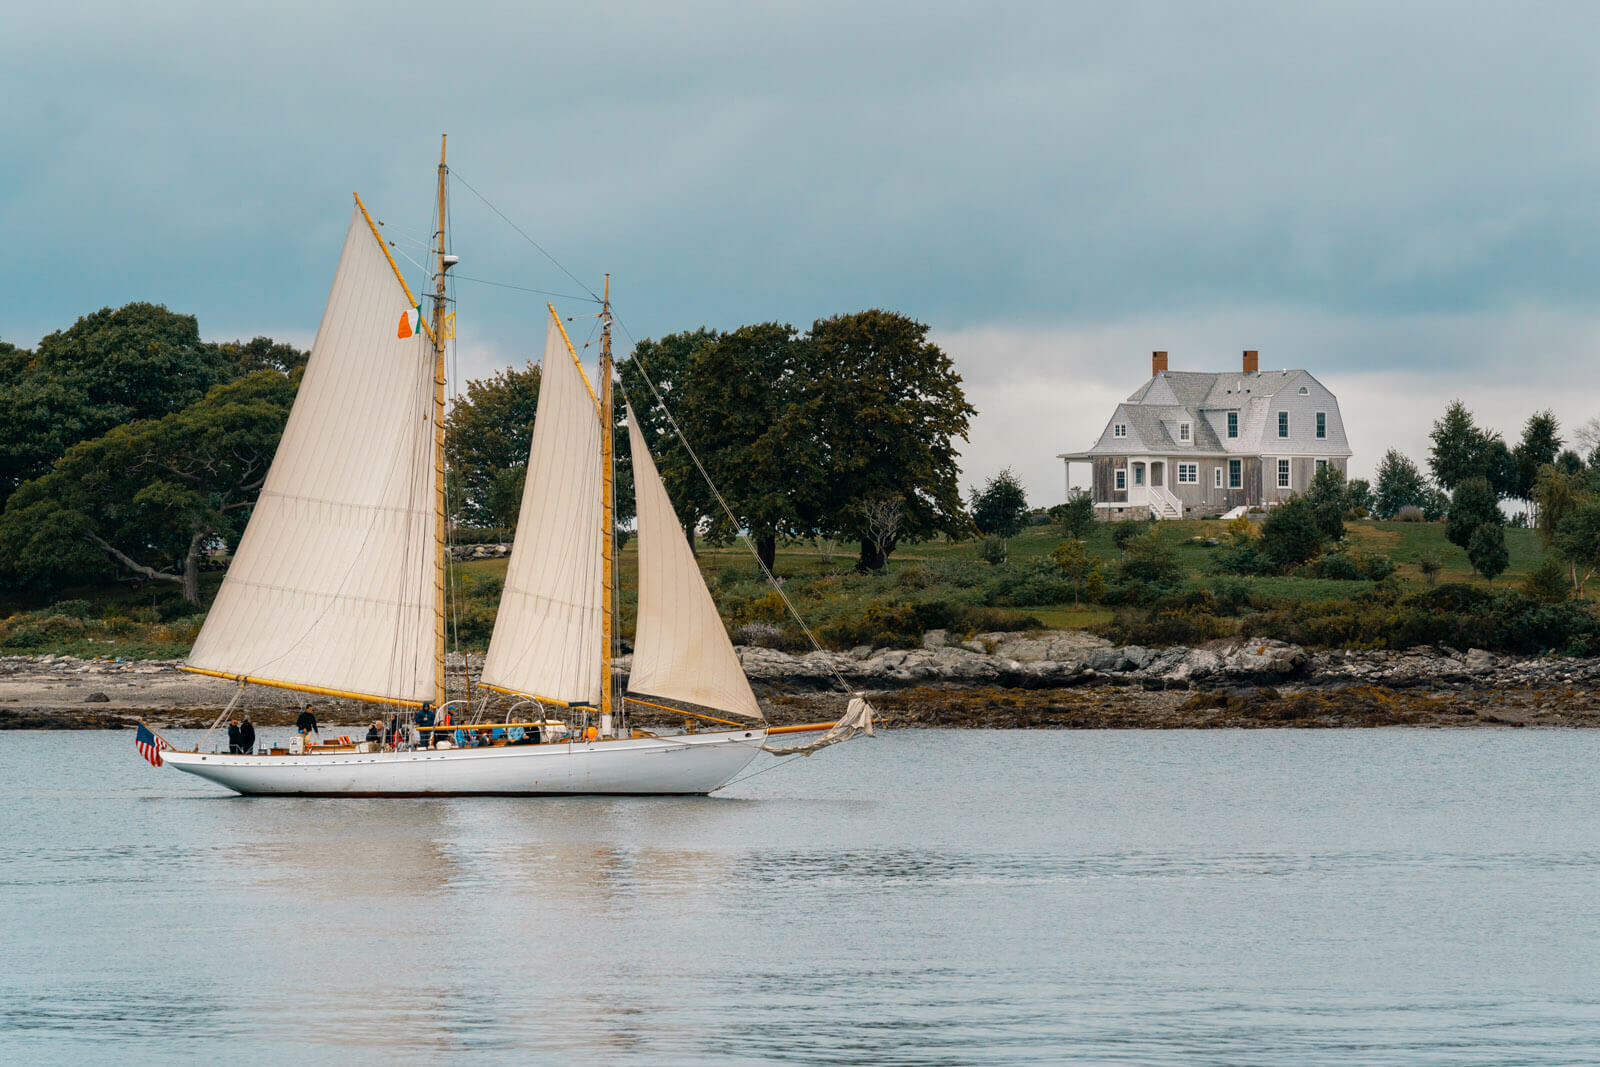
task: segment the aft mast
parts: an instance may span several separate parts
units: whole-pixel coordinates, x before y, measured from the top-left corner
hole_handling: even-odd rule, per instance
[[[445,236],[447,168],[445,154],[447,135],[441,135],[441,154],[438,169],[435,290],[431,337],[435,356],[433,409],[435,486],[435,592],[434,601],[435,623],[435,674],[434,707],[442,707],[446,702],[446,519],[444,428],[446,382],[445,341],[446,272],[451,264],[447,263]]]
[[[610,737],[613,728],[620,728],[613,714],[613,667],[617,630],[615,615],[615,496],[613,390],[612,323],[608,273],[605,277],[604,294],[601,313],[602,331],[597,397],[601,427],[602,503],[602,624],[600,733]]]

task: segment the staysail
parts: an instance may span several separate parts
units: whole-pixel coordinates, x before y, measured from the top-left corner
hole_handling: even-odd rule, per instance
[[[630,406],[628,416],[638,527],[639,576],[637,626],[628,689],[633,692],[683,701],[750,718],[762,718],[762,714],[708,590]]]
[[[552,312],[549,322],[529,464],[516,536],[482,676],[485,686],[570,703],[598,704],[601,692],[603,539],[601,429],[597,406]]]
[[[382,247],[358,207],[352,216],[332,289],[292,411],[251,519],[187,663],[190,667],[273,684],[389,700],[431,700],[435,688],[433,347],[425,332],[398,339],[397,322],[411,307]]]

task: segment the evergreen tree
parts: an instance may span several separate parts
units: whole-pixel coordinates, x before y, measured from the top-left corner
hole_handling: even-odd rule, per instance
[[[1379,519],[1392,519],[1401,508],[1409,505],[1421,507],[1425,504],[1426,485],[1422,475],[1414,463],[1408,457],[1391,448],[1386,452],[1377,469],[1377,481],[1375,493],[1374,512]]]
[[[1321,551],[1323,535],[1318,526],[1313,508],[1304,496],[1297,495],[1269,510],[1261,526],[1259,549],[1262,555],[1281,572],[1285,572],[1316,557]]]
[[[982,534],[1004,540],[1016,536],[1026,525],[1027,505],[1023,487],[1012,470],[1005,468],[987,481],[983,489],[973,489],[970,500],[971,515],[975,526]]]
[[[1476,426],[1471,414],[1459,399],[1451,403],[1442,417],[1434,423],[1431,433],[1430,465],[1434,481],[1445,490],[1453,492],[1459,484],[1469,478],[1489,476],[1490,450],[1491,442],[1497,438]]]
[[[1306,501],[1311,506],[1317,527],[1324,538],[1335,541],[1341,540],[1344,536],[1343,518],[1349,509],[1347,490],[1342,472],[1329,464],[1317,470],[1306,493]]]
[[[1559,431],[1559,422],[1549,410],[1530,415],[1524,426],[1522,436],[1514,451],[1516,470],[1516,485],[1512,496],[1525,501],[1532,501],[1535,482],[1541,469],[1555,462],[1561,451],[1562,442]]]
[[[1492,583],[1493,579],[1505,570],[1509,562],[1503,526],[1497,523],[1485,523],[1473,531],[1467,545],[1468,558],[1475,571]]]
[[[1451,498],[1446,520],[1446,538],[1461,548],[1468,548],[1474,532],[1482,525],[1504,526],[1504,518],[1499,509],[1495,495],[1486,478],[1479,476],[1466,479],[1459,484]]]

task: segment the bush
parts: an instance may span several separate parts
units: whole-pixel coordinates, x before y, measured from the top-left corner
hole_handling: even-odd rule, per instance
[[[1395,521],[1411,523],[1421,523],[1427,521],[1423,510],[1420,506],[1408,504],[1399,508],[1394,517]]]
[[[1566,600],[1571,595],[1572,584],[1567,573],[1558,560],[1547,556],[1525,579],[1522,588],[1522,594],[1545,603],[1559,603]]]
[[[992,566],[998,566],[1006,562],[1008,555],[1008,549],[1006,540],[998,537],[985,537],[980,546],[980,557]]]
[[[1177,581],[1184,573],[1175,551],[1162,535],[1159,529],[1151,525],[1147,531],[1125,539],[1122,545],[1123,555],[1120,570],[1122,578],[1157,585],[1166,585]]]
[[[72,618],[85,619],[91,614],[92,606],[89,601],[80,599],[61,600],[51,606],[50,611],[55,614]]]
[[[1282,573],[1311,560],[1321,551],[1323,536],[1311,505],[1304,497],[1296,495],[1271,510],[1261,525],[1260,553]]]
[[[1213,555],[1213,568],[1216,573],[1252,576],[1276,573],[1276,566],[1263,556],[1256,542],[1246,540],[1238,542],[1231,546],[1218,549]]]
[[[1396,564],[1387,556],[1344,546],[1340,546],[1304,567],[1305,577],[1342,580],[1363,580],[1380,581],[1394,573]]]

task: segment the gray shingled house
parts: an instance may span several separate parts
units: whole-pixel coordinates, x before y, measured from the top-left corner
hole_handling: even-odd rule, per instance
[[[1350,453],[1336,397],[1306,370],[1260,370],[1257,350],[1246,350],[1239,372],[1171,372],[1166,352],[1153,352],[1151,378],[1117,407],[1097,441],[1087,451],[1063,454],[1069,490],[1073,463],[1090,463],[1096,517],[1103,519],[1138,517],[1174,518],[1219,515],[1241,507],[1270,506],[1306,489],[1317,468],[1329,464],[1345,472]]]

